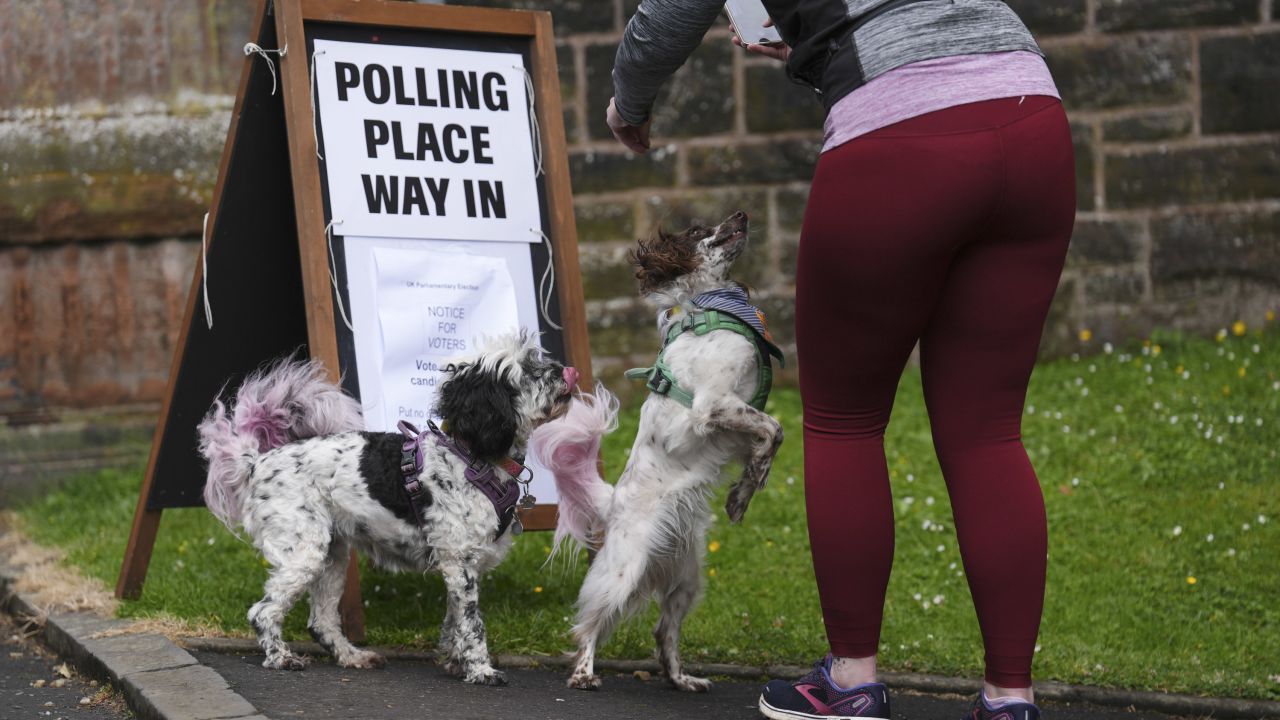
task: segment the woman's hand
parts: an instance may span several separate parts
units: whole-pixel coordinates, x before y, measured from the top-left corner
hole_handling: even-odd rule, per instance
[[[639,126],[630,125],[621,117],[616,108],[615,99],[611,97],[607,110],[606,122],[615,138],[636,154],[645,154],[649,150],[651,142],[650,135],[651,117]]]
[[[744,44],[739,37],[735,29],[731,23],[730,28],[733,33],[731,37],[733,44],[754,53],[784,62],[788,60],[791,53],[790,46],[782,42],[771,44],[752,43]],[[772,27],[774,23],[772,17],[764,23],[764,27]]]

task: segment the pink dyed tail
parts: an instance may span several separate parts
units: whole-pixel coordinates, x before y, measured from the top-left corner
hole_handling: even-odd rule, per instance
[[[259,454],[300,439],[364,429],[359,403],[329,381],[321,361],[297,361],[286,358],[248,376],[236,392],[231,411],[218,397],[198,428],[199,448],[209,467],[203,498],[209,510],[231,530],[242,519],[241,494]]]
[[[598,382],[593,394],[579,393],[563,418],[540,426],[532,434],[529,445],[531,451],[554,475],[559,497],[559,515],[553,545],[558,549],[566,538],[571,538],[583,547],[594,548],[598,545],[598,533],[612,501],[614,487],[601,478],[598,467],[601,438],[617,428],[618,399]]]

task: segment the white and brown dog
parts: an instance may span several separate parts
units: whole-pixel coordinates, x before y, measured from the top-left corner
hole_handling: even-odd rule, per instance
[[[282,361],[247,378],[238,389],[231,411],[218,399],[199,427],[200,449],[210,467],[204,495],[208,508],[230,529],[240,525],[271,566],[264,597],[247,614],[266,656],[265,667],[296,670],[306,667],[306,659],[292,653],[280,635],[284,617],[305,591],[310,593],[309,631],[343,667],[377,667],[385,663],[376,653],[355,648],[341,632],[338,606],[351,547],[386,569],[441,572],[447,589],[447,606],[438,648],[446,669],[470,683],[505,684],[505,676],[492,667],[477,599],[480,576],[501,561],[511,547],[520,465],[510,458],[522,457],[530,433],[538,426],[565,413],[579,373],[543,355],[534,338],[524,333],[495,340],[477,356],[448,365],[435,408],[447,431],[415,434],[363,432],[359,404],[327,380],[319,362]]]
[[[655,633],[658,657],[671,683],[683,690],[706,691],[710,682],[684,673],[677,648],[683,620],[700,595],[703,554],[710,517],[709,499],[728,461],[742,461],[743,471],[725,502],[729,519],[740,522],[754,493],[764,485],[784,433],[778,421],[762,411],[771,380],[770,354],[782,355],[771,343],[759,312],[747,303],[745,290],[729,279],[729,269],[747,245],[747,217],[739,212],[714,228],[694,227],[679,235],[661,234],[651,242],[641,242],[632,257],[643,296],[658,308],[663,350],[656,365],[641,371],[651,392],[642,407],[638,432],[627,464],[614,488],[600,478],[596,460],[601,436],[616,427],[617,400],[602,388],[574,403],[564,419],[542,426],[531,439],[531,449],[555,475],[560,496],[557,541],[568,536],[597,551],[580,592],[574,631],[579,647],[569,687],[594,690],[602,684],[593,667],[595,651],[620,622],[656,598],[662,612]]]

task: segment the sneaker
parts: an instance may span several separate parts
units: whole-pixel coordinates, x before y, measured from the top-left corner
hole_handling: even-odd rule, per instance
[[[814,670],[797,681],[772,680],[766,685],[759,701],[759,709],[763,715],[774,720],[818,719],[823,720],[890,720],[890,707],[886,687],[880,683],[868,683],[849,689],[840,688],[830,677],[831,655],[814,664]]]
[[[995,708],[991,706],[984,693],[980,691],[969,712],[961,720],[1039,720],[1040,714],[1036,705],[1028,702],[1015,702]]]

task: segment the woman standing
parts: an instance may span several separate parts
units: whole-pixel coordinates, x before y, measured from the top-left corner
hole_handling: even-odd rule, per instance
[[[814,87],[827,111],[823,151],[815,172],[800,242],[796,283],[796,334],[804,415],[805,485],[811,547],[830,652],[799,682],[771,681],[759,699],[768,718],[890,718],[888,694],[875,675],[883,606],[893,555],[893,511],[883,441],[897,384],[914,345],[919,341],[924,394],[985,647],[985,683],[966,720],[1036,720],[1031,669],[1044,598],[1047,534],[1041,488],[1020,440],[1020,418],[1045,319],[1057,286],[1074,223],[1075,177],[1069,126],[1053,80],[1033,38],[1013,11],[1000,0],[764,0],[786,46],[746,45],[747,50],[783,60],[790,76]],[[724,0],[642,0],[624,35],[613,71],[615,92],[606,116],[616,138],[637,153],[649,148],[650,110],[660,85],[685,61],[719,14]]]

